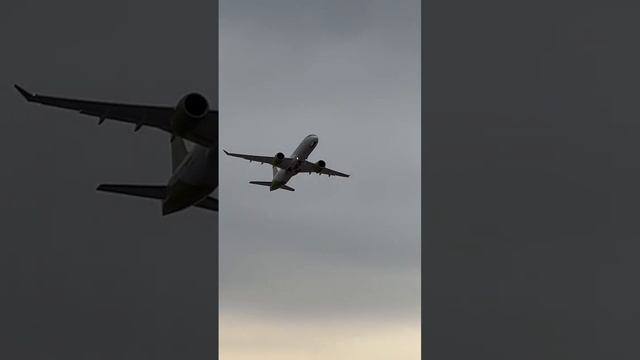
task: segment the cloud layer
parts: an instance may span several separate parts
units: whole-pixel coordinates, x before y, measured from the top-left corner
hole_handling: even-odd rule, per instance
[[[271,180],[271,167],[222,156],[221,164],[220,265],[221,315],[239,319],[234,328],[260,329],[286,327],[290,321],[310,327],[302,337],[330,338],[332,327],[321,322],[331,318],[333,326],[349,328],[350,334],[369,331],[362,324],[391,324],[387,334],[393,337],[392,326],[411,330],[414,341],[419,332],[420,296],[419,280],[420,124],[420,38],[419,1],[406,1],[393,4],[381,1],[276,1],[266,6],[256,1],[228,1],[221,4],[220,72],[221,144],[229,151],[267,155],[281,151],[288,155],[309,132],[319,135],[319,144],[309,160],[325,159],[328,167],[351,174],[349,179],[299,175],[289,183],[296,192],[272,192],[247,183],[251,180]],[[295,336],[277,338],[271,346],[284,348],[297,342]],[[233,347],[235,330],[220,339],[222,352]],[[416,351],[406,354],[419,354],[419,342],[413,342]],[[368,342],[378,336],[370,332]],[[333,355],[339,356],[342,350],[334,349]],[[273,353],[282,356],[282,348]],[[314,353],[310,342],[308,353]]]

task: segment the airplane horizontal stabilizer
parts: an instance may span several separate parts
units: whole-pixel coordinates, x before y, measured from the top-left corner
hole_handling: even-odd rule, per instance
[[[167,192],[167,187],[159,185],[126,185],[102,184],[98,186],[97,190],[107,192],[116,193],[133,196],[162,200],[166,198]],[[209,196],[192,206],[214,211],[218,211],[218,200]]]
[[[251,181],[248,183],[259,185],[271,187],[272,183],[273,182],[267,181]],[[290,187],[286,185],[281,185],[279,188],[290,191],[295,191],[295,189]]]
[[[99,191],[109,192],[141,197],[159,199],[161,200],[165,198],[167,193],[167,187],[159,185],[122,185],[102,184],[97,187],[98,192]]]
[[[272,182],[270,181],[250,181],[249,183],[258,185],[267,186],[271,186]]]

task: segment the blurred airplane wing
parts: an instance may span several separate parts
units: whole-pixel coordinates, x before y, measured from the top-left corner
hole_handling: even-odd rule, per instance
[[[134,131],[138,131],[142,126],[147,126],[160,129],[172,134],[171,118],[175,111],[174,107],[125,104],[75,99],[39,95],[30,93],[17,85],[13,85],[27,101],[49,106],[77,111],[82,114],[98,117],[100,125],[106,119],[129,123],[135,125]],[[214,134],[215,142],[210,139],[212,134],[202,134],[195,133],[183,135],[185,139],[198,143],[204,146],[210,147],[217,142],[217,134]],[[206,121],[217,124],[218,115],[217,111],[210,111]]]
[[[17,85],[13,85],[27,101],[60,108],[75,110],[83,114],[99,117],[100,123],[106,119],[110,119],[124,122],[131,123],[137,126],[149,126],[159,128],[168,132],[171,132],[170,119],[175,109],[168,107],[137,105],[112,103],[55,97],[32,94]]]

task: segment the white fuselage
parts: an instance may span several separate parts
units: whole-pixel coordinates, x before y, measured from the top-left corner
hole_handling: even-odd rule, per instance
[[[292,177],[299,173],[299,168],[301,166],[318,144],[318,136],[311,134],[304,138],[302,141],[289,157],[295,160],[292,165],[285,169],[279,169],[274,172],[272,183],[272,189],[276,189],[287,183]]]
[[[176,169],[169,180],[167,197],[163,200],[163,207],[166,212],[174,212],[195,204],[202,200],[218,187],[218,155],[217,151],[211,149],[197,144],[195,144],[193,148]]]

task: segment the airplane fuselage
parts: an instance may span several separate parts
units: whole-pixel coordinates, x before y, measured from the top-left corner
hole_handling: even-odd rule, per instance
[[[218,112],[210,109],[205,97],[196,93],[190,93],[182,97],[175,107],[125,104],[64,98],[33,94],[14,84],[16,89],[27,101],[60,108],[78,111],[83,114],[98,117],[100,125],[107,119],[135,124],[134,132],[145,126],[154,127],[171,134],[172,158],[172,175],[167,186],[134,184],[100,184],[96,190],[162,200],[162,211],[164,215],[178,211],[192,205],[214,211],[218,210],[217,200],[208,196],[218,186],[218,155],[216,150],[218,142]],[[188,152],[183,139],[195,142],[192,152]]]
[[[295,161],[292,165],[285,169],[278,169],[274,174],[271,186],[271,190],[275,190],[286,184],[291,178],[300,172],[300,167],[305,161],[318,144],[318,136],[311,134],[304,138],[302,141],[290,156]]]
[[[167,214],[175,212],[198,203],[205,198],[218,187],[218,154],[216,150],[195,144],[193,148],[175,170],[172,175],[168,183],[167,197],[163,200],[162,207],[163,214]]]

